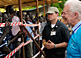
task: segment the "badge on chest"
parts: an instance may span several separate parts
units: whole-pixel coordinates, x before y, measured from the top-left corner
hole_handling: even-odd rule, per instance
[[[56,29],[59,27],[57,26],[52,26],[54,27],[50,27],[52,28],[50,34],[50,36],[52,36],[56,35]]]
[[[50,36],[56,35],[56,31],[51,31],[50,35],[52,35]]]

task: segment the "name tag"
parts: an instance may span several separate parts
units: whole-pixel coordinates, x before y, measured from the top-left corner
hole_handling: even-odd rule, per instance
[[[56,31],[51,31],[51,35],[50,33],[51,36],[56,35]]]

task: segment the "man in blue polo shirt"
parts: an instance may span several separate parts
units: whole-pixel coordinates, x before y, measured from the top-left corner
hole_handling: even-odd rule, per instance
[[[72,28],[73,31],[70,37],[67,49],[67,58],[81,58],[81,9],[80,11],[81,7],[81,1],[75,0],[71,1],[66,1],[62,14],[63,19],[67,21],[67,25],[68,23]],[[77,8],[76,9],[76,7],[77,7]]]

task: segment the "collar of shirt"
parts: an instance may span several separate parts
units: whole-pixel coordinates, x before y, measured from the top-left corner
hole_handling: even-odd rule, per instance
[[[55,27],[55,24],[51,24],[51,28]]]
[[[78,29],[78,27],[81,23],[81,19],[72,29],[74,31],[77,27]]]
[[[58,19],[54,27],[58,28],[59,27],[59,23],[60,21]],[[52,28],[51,25],[51,23],[46,24],[51,28]]]

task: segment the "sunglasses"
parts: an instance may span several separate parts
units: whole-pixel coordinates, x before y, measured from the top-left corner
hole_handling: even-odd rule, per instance
[[[48,15],[52,15],[54,13],[48,13]]]

